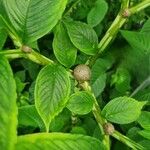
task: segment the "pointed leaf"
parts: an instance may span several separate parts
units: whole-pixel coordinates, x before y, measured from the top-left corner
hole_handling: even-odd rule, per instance
[[[145,24],[144,24],[142,28],[141,33],[145,33],[149,34],[149,38],[150,36],[150,19],[148,19]]]
[[[57,29],[55,33],[54,34],[54,38],[53,45],[54,53],[59,62],[65,66],[69,68],[73,65],[74,65],[76,58],[77,52],[77,48],[75,47],[74,46],[71,42],[68,35],[66,30],[63,24],[59,24],[57,27]]]
[[[139,116],[141,112],[142,107],[147,103],[143,102],[139,102],[133,99],[134,98],[124,97],[118,97],[112,100],[104,107],[102,111],[102,115],[108,120],[115,123],[122,124],[127,124],[137,120],[137,119]]]
[[[45,67],[41,70],[37,78],[35,88],[35,105],[38,112],[45,124],[47,131],[49,130],[49,125],[51,121],[55,116],[59,114],[66,105],[70,92],[70,81],[68,73],[62,66],[52,64]]]
[[[150,112],[146,111],[142,111],[141,115],[140,116],[137,121],[138,121],[139,124],[145,129],[150,130]]]
[[[92,8],[88,14],[87,19],[88,24],[93,27],[97,25],[102,21],[105,16],[108,9],[108,6],[106,2],[104,1],[106,0],[97,0],[95,3],[94,7]]]
[[[41,133],[39,134],[35,134],[22,136],[18,137],[18,142],[16,146],[16,150],[42,150],[40,149],[45,150],[105,150],[105,148],[102,143],[98,140],[92,137],[80,135],[67,134],[59,133],[50,133],[52,134],[45,133]]]
[[[72,42],[78,49],[86,54],[90,55],[94,55],[97,51],[98,43],[98,38],[94,30],[88,25],[84,23],[77,21],[71,21],[65,20],[64,22],[66,26],[69,36]]]
[[[18,113],[18,123],[19,125],[28,126],[36,127],[40,127],[40,129],[44,128],[44,126],[43,122],[36,109],[34,105],[30,105],[28,106],[23,106],[19,108]]]
[[[123,36],[132,47],[136,49],[142,50],[146,53],[150,53],[150,45],[149,38],[150,38],[149,34],[145,33],[141,33],[130,31],[121,31],[121,33]]]
[[[6,19],[9,20],[15,29],[21,39],[22,39],[23,43],[30,43],[37,40],[38,39],[49,32],[57,23],[58,21],[61,17],[67,3],[67,0],[20,0],[0,0],[1,5],[3,5],[3,7],[6,13],[5,16]]]
[[[15,144],[17,139],[17,135],[16,131],[17,125],[17,115],[16,96],[16,89],[15,82],[13,76],[12,71],[8,62],[5,58],[0,55],[0,149],[5,150],[13,150]]]

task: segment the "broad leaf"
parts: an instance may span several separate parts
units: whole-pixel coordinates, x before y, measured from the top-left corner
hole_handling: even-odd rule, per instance
[[[150,19],[148,19],[142,28],[141,33],[144,33],[149,34],[149,38],[150,36]]]
[[[94,94],[96,97],[100,95],[103,91],[106,85],[106,74],[104,73],[100,75],[95,81],[92,85],[91,88],[92,86],[92,92],[93,90]]]
[[[109,58],[107,58],[103,59],[105,58],[101,58],[97,59],[96,63],[93,65],[92,70],[91,83],[92,90],[94,93],[94,94],[96,97],[100,95],[103,91],[105,87],[106,83],[106,74],[105,72],[111,67],[113,62],[112,58],[107,59]]]
[[[45,127],[44,126],[43,122],[36,109],[34,105],[30,105],[28,106],[24,106],[19,108],[18,113],[18,123],[19,125],[28,126],[36,127],[40,127],[41,129]]]
[[[145,129],[150,130],[150,112],[146,111],[143,111],[137,121],[138,121],[139,124]]]
[[[97,25],[102,21],[105,16],[108,9],[108,6],[106,2],[104,1],[106,0],[98,0],[96,1],[94,6],[88,14],[87,19],[88,24],[93,27]]]
[[[101,58],[97,59],[96,63],[93,65],[92,70],[91,84],[92,84],[98,79],[100,75],[104,74],[112,65],[113,64],[113,60]]]
[[[0,29],[0,49],[1,51],[6,41],[7,37],[7,35],[6,30]]]
[[[97,150],[102,149],[100,150],[105,150],[105,148],[102,143],[98,140],[92,137],[80,135],[76,135],[59,133],[50,133],[52,134],[46,133],[41,133],[39,134],[35,134],[22,136],[18,137],[18,142],[16,146],[16,150],[42,150],[77,150],[81,149],[82,150]]]
[[[137,119],[139,116],[141,112],[142,107],[145,105],[145,102],[139,102],[133,99],[134,98],[124,97],[119,97],[117,98],[116,98],[112,100],[106,105],[102,111],[102,115],[108,120],[115,123],[122,124],[127,124],[137,120]]]
[[[0,148],[3,150],[12,150],[14,147],[15,142],[16,144],[17,136],[16,130],[17,126],[17,115],[16,96],[16,89],[15,82],[13,76],[12,71],[8,62],[5,57],[0,56],[0,130]]]
[[[123,68],[124,67],[118,67],[116,73],[112,75],[111,84],[111,85],[115,85],[116,90],[121,93],[124,93],[128,90],[130,90],[130,86],[131,78],[130,74],[128,70]]]
[[[145,138],[150,140],[150,130],[141,130],[143,131],[139,131],[139,134],[143,136]]]
[[[94,30],[88,25],[84,23],[77,21],[71,21],[65,20],[64,22],[67,28],[68,33],[70,38],[72,42],[78,49],[86,54],[90,55],[94,55],[97,51],[98,42],[98,38]]]
[[[74,65],[76,59],[77,49],[71,42],[69,38],[66,30],[63,24],[59,24],[57,27],[57,29],[55,33],[54,34],[54,38],[53,45],[54,53],[59,62],[65,66],[69,68],[73,65]]]
[[[1,6],[2,4],[4,9],[6,13],[1,15],[6,15],[5,18],[12,24],[23,43],[30,43],[37,40],[38,39],[49,32],[57,23],[58,21],[61,17],[67,3],[67,0],[20,0],[0,0]],[[9,17],[9,21],[8,19]]]
[[[150,88],[145,88],[147,89],[143,89],[143,90],[138,92],[138,93],[133,97],[139,101],[147,101],[147,104],[145,105],[150,105]],[[147,83],[148,83],[148,82],[147,81]]]
[[[149,38],[150,38],[149,34],[145,33],[141,33],[130,31],[121,31],[121,33],[123,36],[133,48],[137,49],[142,50],[146,53],[150,53],[150,45]]]
[[[62,66],[52,64],[45,67],[41,70],[37,78],[35,88],[35,105],[37,110],[45,124],[47,131],[49,130],[49,125],[51,121],[55,116],[59,114],[66,105],[70,92],[70,81],[68,73]]]
[[[67,108],[74,113],[77,114],[83,115],[88,113],[92,110],[93,106],[94,100],[93,96],[89,93],[84,91],[85,92],[79,92],[75,93],[72,95],[71,96],[68,103]]]

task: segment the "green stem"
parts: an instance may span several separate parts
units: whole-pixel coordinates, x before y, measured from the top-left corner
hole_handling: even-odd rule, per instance
[[[121,9],[119,13],[114,21],[104,36],[101,40],[98,46],[99,51],[95,55],[88,59],[89,60],[85,63],[88,64],[90,65],[88,66],[92,66],[100,55],[101,55],[102,51],[103,53],[105,49],[106,51],[106,49],[115,38],[119,30],[124,24],[128,18],[129,17],[125,17],[121,14],[126,10],[128,10],[130,14],[131,15],[132,15],[140,11],[149,6],[150,6],[150,0],[145,0],[134,6],[130,8],[128,8],[129,4],[129,0],[122,0],[122,4]]]
[[[116,131],[111,135],[118,140],[131,148],[135,150],[144,150],[144,147],[137,143],[125,136],[120,133],[121,132]]]
[[[86,91],[90,92],[93,96],[94,100],[94,105],[92,111],[95,118],[97,122],[102,134],[103,134],[103,143],[106,147],[106,150],[110,150],[110,140],[109,135],[105,135],[103,128],[103,125],[108,122],[103,118],[101,114],[101,110],[99,105],[95,97],[93,92],[92,91],[90,86],[88,82],[83,82],[85,83],[81,84],[82,88]]]
[[[41,65],[45,65],[54,63],[53,61],[44,56],[37,52],[33,50],[32,51],[31,53],[27,53],[23,52],[19,49],[14,49],[16,50],[8,50],[0,51],[0,54],[4,55],[9,59],[24,58],[28,59],[32,61]]]
[[[89,64],[89,66],[92,66],[95,62],[99,56],[110,44],[115,38],[119,30],[123,25],[126,22],[127,18],[122,17],[122,13],[124,9],[125,10],[127,7],[128,9],[129,1],[130,0],[123,0],[122,2],[121,9],[114,21],[104,36],[101,40],[99,44],[98,45],[98,50],[97,54],[92,57],[88,60],[87,64]]]
[[[130,8],[129,11],[132,13],[130,14],[134,14],[144,9],[149,6],[150,6],[150,0],[145,0],[140,3]]]
[[[141,90],[145,88],[150,85],[150,76],[142,82],[133,92],[130,96],[131,97],[133,97],[135,95]]]

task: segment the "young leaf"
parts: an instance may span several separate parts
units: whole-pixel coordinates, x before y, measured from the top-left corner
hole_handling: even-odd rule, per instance
[[[94,30],[88,25],[84,23],[77,21],[71,21],[65,20],[64,22],[68,32],[68,34],[72,42],[75,46],[76,47],[81,51],[88,55],[94,55],[97,51],[98,42],[98,38]]]
[[[122,36],[123,36],[132,47],[136,49],[142,50],[146,53],[150,53],[150,45],[149,38],[150,38],[149,34],[145,33],[141,33],[130,31],[121,31]]]
[[[35,105],[38,112],[45,124],[48,133],[49,127],[49,125],[51,121],[55,116],[59,114],[66,105],[70,92],[70,88],[71,88],[69,76],[67,71],[61,66],[52,64],[45,67],[41,70],[37,78],[35,88]]]
[[[137,119],[139,116],[141,112],[142,107],[145,105],[145,102],[139,102],[133,99],[134,98],[124,97],[118,97],[112,100],[106,105],[102,111],[102,115],[108,120],[115,123],[122,124],[127,124],[137,120]]]
[[[17,127],[17,115],[16,96],[16,89],[15,82],[13,76],[12,71],[8,62],[3,56],[0,56],[0,129],[1,127],[0,134],[0,148],[3,150],[10,150],[14,149],[14,144],[16,143],[17,137],[16,129]]]
[[[145,138],[150,140],[150,130],[141,130],[143,131],[139,131],[139,134],[143,136]]]
[[[150,112],[146,111],[142,111],[141,115],[140,116],[137,121],[138,121],[139,124],[145,129],[150,130]]]
[[[107,10],[108,10],[108,6],[106,2],[104,1],[106,0],[97,0],[95,3],[95,5],[88,14],[87,19],[88,24],[93,27],[94,27],[100,23],[103,19],[106,14]]]
[[[68,103],[67,108],[74,113],[77,114],[83,115],[88,113],[92,110],[94,101],[93,97],[90,93],[83,91],[85,92],[79,92],[75,93],[72,95],[71,96]]]
[[[67,0],[35,0],[0,0],[1,4],[2,5],[6,13],[5,15],[7,20],[10,21],[13,26],[18,34],[19,36],[22,40],[24,44],[30,43],[37,40],[38,39],[49,32],[57,23],[59,19],[60,19],[65,8],[67,3]],[[9,20],[8,19],[9,16]]]
[[[54,32],[54,36],[53,45],[54,53],[59,62],[63,65],[69,68],[73,65],[74,65],[76,58],[77,52],[77,48],[75,47],[74,46],[71,42],[68,35],[66,30],[63,24],[60,23],[57,27],[55,34]]]
[[[105,148],[103,144],[98,140],[92,137],[80,135],[67,134],[59,133],[41,133],[39,134],[33,134],[29,135],[21,136],[18,137],[18,142],[16,146],[16,150],[42,150],[77,150],[81,149],[82,150],[97,150],[102,149],[100,150],[105,150]]]

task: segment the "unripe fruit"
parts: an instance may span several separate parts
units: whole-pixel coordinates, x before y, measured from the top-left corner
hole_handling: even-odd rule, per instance
[[[89,67],[87,65],[81,64],[77,66],[76,66],[74,70],[74,78],[78,81],[86,81],[90,80],[91,75],[91,71]]]
[[[103,127],[105,134],[110,135],[112,135],[113,134],[115,130],[114,126],[110,123],[106,123],[106,125],[105,123]]]
[[[28,47],[30,46],[25,45],[24,44],[21,48],[22,51],[26,53],[31,53],[32,52],[32,48]]]

